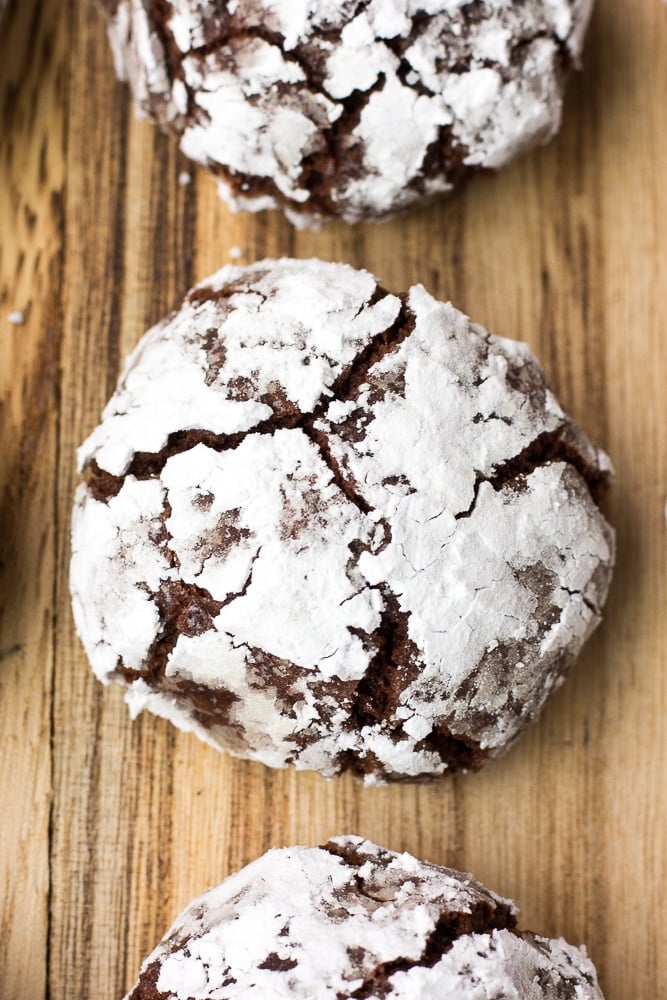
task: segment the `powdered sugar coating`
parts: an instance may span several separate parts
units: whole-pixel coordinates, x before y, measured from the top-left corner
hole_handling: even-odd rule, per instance
[[[613,537],[581,477],[605,479],[610,465],[564,415],[526,346],[494,337],[416,285],[404,299],[381,291],[372,276],[343,265],[285,260],[225,269],[190,293],[181,309],[146,335],[132,357],[100,424],[80,450],[81,467],[94,466],[90,484],[79,487],[73,525],[72,594],[77,626],[98,677],[128,683],[131,711],[147,707],[219,746],[277,767],[290,763],[332,775],[349,768],[371,781],[442,774],[447,768],[476,767],[508,746],[537,713],[600,618],[613,562]]]
[[[472,169],[497,169],[529,147],[549,140],[559,127],[564,69],[579,57],[593,0],[479,0],[383,0],[294,2],[290,0],[171,0],[159,4],[143,0],[104,0],[118,75],[130,81],[138,110],[178,136],[184,153],[215,172],[221,193],[233,209],[282,208],[296,225],[312,224],[324,216],[339,215],[350,221],[381,217],[437,192],[447,191]]]
[[[189,905],[142,967],[140,978],[126,1000],[162,998],[173,1000],[231,1000],[250,995],[335,1000],[351,997],[387,996],[395,1000],[426,1000],[445,997],[457,1000],[602,1000],[593,966],[582,949],[514,929],[517,911],[513,904],[490,892],[469,875],[421,862],[408,854],[396,854],[356,837],[337,838],[320,849],[297,847],[271,851]]]

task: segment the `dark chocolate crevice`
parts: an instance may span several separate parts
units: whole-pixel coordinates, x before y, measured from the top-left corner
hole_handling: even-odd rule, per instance
[[[338,107],[341,112],[334,122],[325,124],[324,111],[314,106],[309,116],[317,130],[316,149],[302,158],[298,184],[309,193],[306,211],[327,216],[333,216],[340,213],[332,190],[340,188],[345,177],[355,177],[363,172],[363,149],[360,144],[352,141],[352,135],[372,94],[384,86],[385,80],[382,74],[367,91],[355,91],[346,98],[335,100],[323,87],[324,73],[318,71],[317,60],[312,61],[313,52],[306,46],[285,50],[283,35],[259,24],[245,27],[230,27],[224,38],[191,50],[192,55],[204,56],[230,45],[242,47],[244,42],[259,39],[278,50],[286,62],[296,64],[304,75],[304,82],[277,84],[277,93],[287,101],[295,97],[299,102],[301,90],[307,89],[309,95],[319,95],[329,104]],[[216,175],[225,181],[243,197],[269,196],[282,208],[299,210],[303,204],[284,193],[270,177],[239,174],[222,164],[209,164]]]
[[[139,480],[157,479],[170,458],[188,451],[201,444],[218,452],[235,449],[249,436],[266,434],[271,435],[278,429],[298,428],[303,418],[292,420],[288,418],[282,419],[271,416],[248,431],[230,434],[219,434],[203,429],[196,429],[174,432],[168,435],[167,442],[159,452],[136,452],[132,460],[123,474],[115,475],[100,469],[94,459],[89,465],[86,478],[89,491],[94,498],[102,502],[106,502],[120,491],[125,480],[131,476]]]
[[[385,330],[375,335],[359,353],[351,364],[334,382],[331,389],[333,399],[346,403],[356,398],[360,388],[367,378],[371,368],[399,347],[415,329],[416,317],[408,303],[408,292],[396,296],[400,301],[399,313],[393,323]],[[389,294],[379,285],[376,294],[381,293],[380,298]],[[372,305],[378,299],[374,296],[367,305]],[[331,400],[327,398],[324,405],[328,405]]]
[[[433,967],[461,936],[473,934],[488,934],[495,930],[507,930],[516,935],[516,916],[512,904],[488,894],[488,899],[480,899],[471,906],[470,913],[445,911],[441,913],[426,940],[421,955],[414,958],[401,957],[380,964],[365,977],[363,983],[352,992],[336,994],[339,1000],[366,1000],[371,997],[381,997],[387,995],[391,986],[390,979],[396,972],[407,971],[414,967]],[[393,857],[392,853],[381,850],[378,854],[369,855],[363,848],[365,842],[344,841],[329,841],[320,848],[355,870],[353,878],[356,893],[382,903],[385,899],[378,898],[359,871],[367,864],[375,862],[379,872],[377,879],[380,883],[382,870]]]
[[[519,453],[514,457],[495,467],[489,481],[495,490],[499,491],[508,484],[519,479],[524,479],[539,467],[554,463],[566,463],[573,467],[579,474],[586,485],[595,504],[599,506],[609,481],[609,472],[591,463],[583,453],[578,443],[578,435],[570,421],[568,421],[555,430],[542,432]]]
[[[118,494],[125,481],[126,474],[119,476],[110,473],[100,468],[96,460],[92,459],[84,472],[84,476],[89,495],[93,499],[99,502],[106,503]]]
[[[391,990],[391,977],[399,972],[407,972],[416,967],[432,968],[447,953],[458,938],[472,934],[487,934],[495,930],[513,930],[516,920],[509,905],[503,902],[498,901],[495,906],[489,902],[482,900],[473,904],[469,913],[457,913],[445,912],[441,914],[426,941],[421,956],[414,958],[401,957],[378,965],[353,992],[345,994],[341,993],[337,994],[337,1000],[364,1000],[386,996]]]
[[[341,213],[339,198],[333,194],[343,188],[346,179],[352,180],[365,173],[363,143],[354,140],[353,134],[360,122],[362,114],[372,95],[384,88],[386,79],[384,74],[380,74],[374,84],[366,91],[353,91],[348,97],[334,102],[343,109],[342,114],[327,128],[321,130],[320,135],[325,145],[322,149],[303,158],[299,183],[309,191],[308,210],[324,216],[334,216]],[[292,199],[287,199],[286,204],[296,207]],[[340,201],[345,202],[344,196]]]
[[[261,546],[252,558],[251,561],[251,565],[245,580],[240,590],[239,591],[228,594],[222,602],[220,602],[220,608],[219,610],[231,603],[232,601],[245,596],[252,582],[253,571],[255,563],[259,557],[261,550]]]
[[[418,174],[409,184],[407,188],[417,190],[422,196],[428,182],[438,177],[442,177],[453,187],[459,187],[475,174],[493,172],[488,168],[474,164],[470,165],[465,162],[469,154],[468,147],[455,140],[451,125],[443,125],[438,127],[438,136],[427,148]]]
[[[417,743],[415,747],[415,751],[424,751],[436,754],[446,766],[448,773],[452,774],[462,771],[478,771],[490,756],[490,750],[482,748],[480,743],[469,737],[453,733],[445,723],[438,723],[425,738]]]
[[[160,977],[162,965],[161,959],[156,958],[142,971],[137,982],[130,993],[131,1000],[163,1000],[168,995],[158,989],[157,984]]]
[[[565,463],[576,470],[586,486],[595,505],[600,506],[609,483],[610,473],[589,461],[578,446],[577,433],[569,421],[552,431],[544,431],[535,438],[519,453],[495,467],[491,475],[478,474],[475,482],[473,500],[467,509],[456,514],[455,519],[464,519],[470,517],[475,510],[481,485],[488,482],[497,493],[510,484],[519,489],[525,481],[536,469],[555,463]]]
[[[271,952],[262,963],[257,966],[258,969],[267,970],[274,972],[286,972],[298,966],[298,961],[294,958],[281,958],[277,952]]]
[[[373,645],[376,650],[366,671],[354,690],[347,725],[354,733],[369,729],[384,731],[397,741],[405,738],[402,723],[396,716],[404,691],[419,677],[422,667],[420,652],[409,636],[409,613],[402,611],[397,598],[384,583],[378,586],[385,603],[378,628],[369,635],[356,632],[370,649]],[[427,737],[416,744],[415,750],[435,753],[443,762],[450,773],[479,769],[489,756],[489,751],[482,749],[480,743],[471,738],[453,734],[444,723],[435,727]],[[366,749],[349,749],[340,755],[337,762],[340,769],[361,777],[368,773],[385,773],[382,764]],[[432,780],[434,774],[409,776],[411,781]]]
[[[346,865],[353,867],[361,867],[369,861],[371,857],[361,849],[364,841],[360,845],[348,839],[344,839],[341,841],[330,840],[325,843],[320,845],[320,849],[333,856],[339,858],[344,861]],[[390,852],[383,848],[379,848],[379,857],[380,861],[390,860],[392,856]]]
[[[161,581],[159,590],[151,595],[157,607],[161,626],[152,645],[145,656],[141,670],[137,671],[120,664],[114,672],[128,683],[140,678],[146,681],[150,686],[157,687],[164,676],[168,660],[181,634],[192,637],[214,628],[214,621],[224,604],[243,593],[231,595],[223,602],[215,600],[205,588],[179,580]]]
[[[319,450],[321,457],[332,473],[333,481],[348,499],[363,513],[368,514],[374,509],[365,498],[353,476],[345,473],[341,464],[333,454],[329,438],[323,427],[314,426],[325,413],[332,401],[347,402],[356,398],[372,367],[396,350],[414,330],[416,319],[407,302],[407,294],[399,295],[400,303],[398,315],[390,327],[376,334],[334,381],[328,395],[323,395],[311,414],[304,417],[299,425]],[[369,308],[390,294],[379,285],[363,308]],[[390,531],[387,523],[385,531]]]
[[[582,602],[596,617],[601,615],[601,609],[597,606],[580,590],[574,590],[561,585],[561,589],[566,593],[572,597],[579,596]]]
[[[353,505],[357,507],[362,513],[367,514],[373,509],[360,492],[356,483],[351,476],[344,476],[340,465],[331,451],[329,440],[325,432],[304,425],[303,430],[318,449],[323,460],[331,472],[333,482]]]
[[[172,31],[168,28],[168,23],[174,12],[172,0],[153,0],[153,11],[152,22],[156,32],[160,38],[164,55],[164,65],[171,83],[177,80],[185,81],[185,76],[182,64],[183,54],[176,41]]]
[[[357,684],[349,718],[353,730],[359,730],[365,727],[376,727],[390,720],[398,707],[402,693],[419,675],[422,665],[418,649],[409,637],[408,622],[410,614],[401,610],[398,599],[385,583],[379,587],[384,600],[384,607],[380,615],[380,623],[377,629],[367,637],[376,649],[363,677]]]
[[[492,750],[482,749],[480,744],[471,738],[453,734],[445,723],[436,725],[429,735],[415,744],[414,749],[416,753],[424,751],[435,754],[445,765],[444,769],[450,776],[458,773],[479,770],[493,754]],[[398,774],[389,768],[370,750],[360,751],[348,748],[336,757],[336,773],[349,773],[360,780],[371,774],[376,778],[396,784],[433,784],[441,779],[442,774],[432,769],[407,775]],[[381,731],[397,742],[406,738],[400,724],[391,727],[375,722],[375,732]]]
[[[351,499],[356,493],[355,505],[368,512],[370,508],[350,482],[343,487],[345,481],[338,463],[331,453],[324,432],[314,429],[313,424],[320,417],[332,400],[346,401],[353,398],[372,366],[399,346],[414,329],[415,317],[402,295],[398,317],[391,326],[375,335],[323,394],[312,413],[302,414],[287,400],[280,400],[279,410],[247,431],[221,435],[201,428],[172,432],[159,452],[136,452],[123,475],[114,475],[100,468],[94,459],[87,468],[87,484],[91,497],[104,503],[117,494],[128,476],[141,480],[158,478],[168,460],[201,444],[219,452],[235,449],[249,436],[260,434],[272,434],[279,429],[302,429],[318,447],[336,482]],[[216,297],[216,292],[202,287],[190,293],[190,301],[198,301]],[[378,285],[364,307],[368,309],[389,294]],[[218,292],[218,297],[227,297],[232,291],[227,287]],[[263,401],[270,405],[270,400],[264,397]]]
[[[222,609],[233,601],[244,596],[251,585],[254,565],[261,551],[261,547],[254,555],[246,578],[239,590],[228,594],[222,601],[215,600],[208,590],[195,584],[178,580],[161,582],[159,589],[152,596],[158,608],[161,628],[144,659],[144,666],[140,672],[130,671],[123,667],[118,668],[116,672],[122,675],[126,681],[140,677],[157,688],[164,677],[169,658],[174,649],[180,635],[194,637],[214,628],[214,621]]]

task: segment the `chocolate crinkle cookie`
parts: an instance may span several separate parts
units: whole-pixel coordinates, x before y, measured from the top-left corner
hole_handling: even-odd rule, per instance
[[[231,1000],[250,996],[312,1000],[442,1000],[603,1000],[594,968],[584,949],[516,929],[517,911],[513,903],[494,894],[469,875],[418,860],[407,853],[397,854],[356,837],[335,838],[320,848],[295,847],[271,851],[191,903],[143,965],[140,978],[125,1000]]]
[[[417,285],[402,297],[385,292],[370,274],[339,264],[283,259],[224,269],[189,293],[180,309],[148,333],[131,358],[97,429],[79,451],[87,481],[78,488],[73,526],[72,592],[77,627],[98,678],[126,683],[132,713],[146,707],[232,753],[279,767],[291,764],[331,776],[348,769],[370,782],[441,775],[446,770],[475,768],[507,747],[538,712],[599,620],[611,574],[613,536],[595,501],[609,476],[609,462],[569,420],[546,385],[542,370],[524,345],[495,337]]]
[[[118,76],[130,81],[138,111],[178,137],[183,153],[213,171],[222,196],[233,209],[281,208],[295,225],[310,225],[325,217],[340,216],[349,221],[383,217],[435,193],[448,191],[474,170],[499,168],[530,146],[548,141],[559,128],[564,75],[580,54],[593,0],[314,0],[103,0]]]

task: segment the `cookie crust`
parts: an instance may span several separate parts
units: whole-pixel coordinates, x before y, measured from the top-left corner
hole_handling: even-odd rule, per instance
[[[404,296],[389,295],[369,273],[326,262],[283,260],[226,268],[189,293],[181,309],[149,333],[135,351],[99,426],[79,451],[88,482],[79,487],[74,514],[71,583],[76,623],[97,676],[126,683],[132,712],[147,707],[218,746],[273,766],[295,765],[331,776],[347,769],[369,782],[432,777],[451,770],[476,768],[508,747],[539,711],[600,619],[613,563],[613,535],[593,498],[609,478],[610,464],[563,413],[526,346],[495,337],[417,285]]]
[[[317,224],[321,219],[337,215],[351,222],[388,215],[435,194],[450,190],[473,171],[498,169],[530,147],[548,141],[559,128],[565,72],[579,57],[593,0],[343,0],[318,0],[314,3],[259,0],[103,0],[118,76],[130,82],[138,114],[151,118],[178,138],[183,153],[214,172],[223,198],[234,210],[280,208],[296,226]]]
[[[297,847],[271,851],[192,903],[144,963],[139,979],[125,1000],[213,1000],[229,1000],[256,994],[265,997],[300,997],[312,1000],[363,1000],[370,998],[405,1000],[446,997],[450,1000],[603,1000],[594,969],[583,948],[515,929],[518,912],[513,903],[491,892],[469,875],[419,861],[407,853],[397,854],[354,836],[333,839],[320,848]]]

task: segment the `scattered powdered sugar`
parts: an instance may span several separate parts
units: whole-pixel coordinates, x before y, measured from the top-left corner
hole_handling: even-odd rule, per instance
[[[509,745],[540,708],[600,618],[613,563],[613,536],[579,472],[604,481],[610,465],[564,414],[526,346],[495,337],[417,286],[403,299],[380,290],[371,274],[334,263],[282,260],[224,269],[189,294],[181,310],[149,332],[131,357],[102,421],[79,451],[81,468],[97,463],[89,485],[79,487],[73,525],[72,593],[77,626],[98,677],[128,682],[133,713],[145,706],[231,751],[278,767],[290,763],[331,775],[350,767],[371,781],[439,774],[450,767],[477,766]],[[211,711],[202,709],[202,691],[210,691]]]
[[[231,4],[179,0],[158,13],[132,0],[103,0],[109,11],[109,30],[119,74],[130,81],[139,112],[154,118],[179,137],[184,152],[216,173],[222,195],[234,209],[281,207],[297,226],[312,223],[329,214],[352,220],[385,215],[437,191],[449,190],[469,169],[498,168],[529,147],[550,139],[559,126],[564,69],[578,60],[593,0],[486,0],[473,6],[462,0],[367,0],[363,2],[244,0]]]
[[[564,942],[515,931],[517,910],[511,902],[493,894],[469,875],[421,862],[408,854],[394,854],[358,837],[340,837],[321,848],[294,847],[271,851],[191,903],[143,965],[138,982],[126,1000],[153,984],[161,994],[185,1000],[231,1000],[255,992],[259,996],[289,996],[318,1000],[381,995],[400,1000],[421,1000],[443,996],[459,999],[502,997],[529,1000],[575,995],[580,1000],[602,1000],[594,969],[585,952]]]

